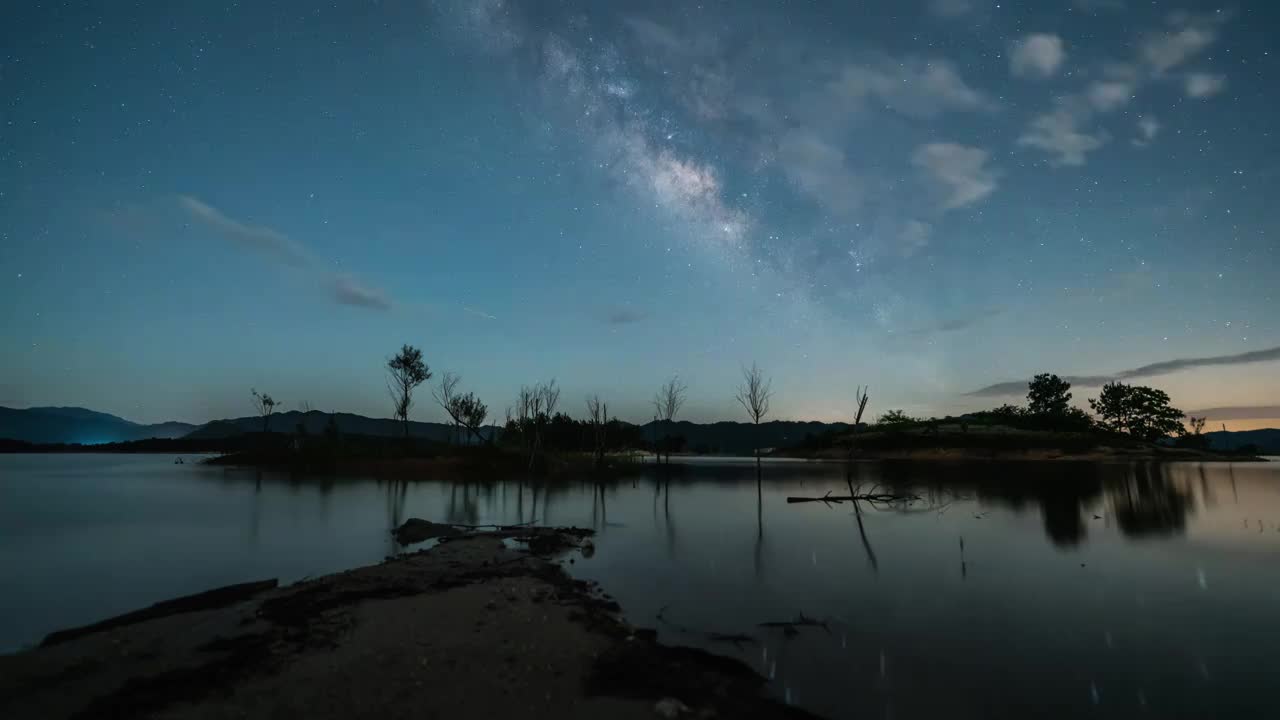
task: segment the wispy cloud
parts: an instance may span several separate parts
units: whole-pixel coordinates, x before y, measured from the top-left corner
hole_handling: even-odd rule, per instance
[[[1166,72],[1182,64],[1209,47],[1217,39],[1217,32],[1212,23],[1182,14],[1178,14],[1170,17],[1170,23],[1173,27],[1150,34],[1142,43],[1140,49],[1140,56],[1157,74]]]
[[[1137,126],[1140,137],[1134,138],[1133,143],[1140,147],[1146,147],[1152,143],[1161,129],[1161,125],[1155,117],[1151,116],[1144,116],[1138,119]]]
[[[232,218],[198,198],[182,194],[179,198],[179,204],[194,219],[204,224],[235,245],[260,253],[285,266],[299,269],[317,275],[331,299],[340,304],[379,310],[389,309],[392,304],[382,291],[361,285],[350,275],[322,270],[316,258],[306,247],[280,232],[267,227],[252,225]]]
[[[643,321],[646,317],[645,313],[633,308],[627,307],[622,307],[611,310],[605,315],[604,320],[607,325],[618,326],[633,324]]]
[[[1137,52],[1128,63],[1111,63],[1102,68],[1102,79],[1094,80],[1077,92],[1057,97],[1051,109],[1034,117],[1017,142],[1020,146],[1038,149],[1050,155],[1053,166],[1083,166],[1090,154],[1106,145],[1111,139],[1110,133],[1092,126],[1100,115],[1112,112],[1129,104],[1145,85],[1163,80],[1167,73],[1200,54],[1217,40],[1219,24],[1224,21],[1224,15],[1204,16],[1173,12],[1166,19],[1167,27],[1146,34],[1139,43]],[[1184,89],[1189,97],[1209,98],[1221,90],[1226,80],[1224,76],[1206,72],[1193,72],[1184,77]],[[1038,53],[1029,49],[1025,41],[1014,50],[1025,73],[1042,72],[1048,68],[1053,57],[1048,40],[1040,40]],[[1150,133],[1142,128],[1143,138],[1134,141],[1135,145],[1144,146],[1154,141],[1158,125]],[[1094,9],[1102,9],[1106,3],[1099,3]]]
[[[1090,130],[1083,127],[1091,117],[1091,111],[1076,98],[1065,98],[1058,103],[1058,107],[1033,119],[1029,127],[1017,141],[1018,145],[1040,149],[1055,156],[1050,163],[1059,166],[1081,166],[1085,164],[1087,155],[1105,145],[1111,139],[1105,131]]]
[[[464,312],[488,320],[498,320],[496,316],[478,309],[464,306],[462,308]]]
[[[945,18],[955,18],[968,14],[974,10],[974,6],[972,0],[930,0],[927,7],[929,12],[936,17]]]
[[[1066,57],[1063,40],[1058,35],[1043,33],[1031,33],[1014,43],[1010,51],[1010,71],[1016,76],[1034,76],[1044,78],[1054,75],[1063,63]]]
[[[231,218],[204,202],[194,197],[184,195],[179,197],[179,204],[196,219],[216,230],[225,238],[244,247],[263,253],[281,262],[296,266],[304,266],[310,264],[312,259],[309,253],[299,244],[281,233],[269,228],[250,225]]]
[[[954,64],[942,58],[884,58],[875,62],[845,63],[829,87],[833,98],[844,103],[848,110],[862,109],[868,101],[873,100],[900,114],[917,117],[931,117],[946,111],[973,111],[994,108],[994,101],[965,81]]]
[[[908,332],[912,335],[929,335],[948,332],[953,332],[970,328],[979,325],[988,320],[1004,313],[1007,309],[1000,307],[990,307],[977,310],[968,315],[951,317],[931,326],[922,327]]]
[[[914,219],[905,222],[898,236],[901,252],[904,257],[909,257],[925,247],[929,242],[933,232],[933,226],[929,223]]]
[[[1073,5],[1077,8],[1090,12],[1107,11],[1115,11],[1124,10],[1126,6],[1125,0],[1073,0]]]
[[[1109,375],[1071,376],[1064,377],[1067,381],[1077,385],[1092,387],[1100,386],[1109,382],[1151,377],[1193,368],[1237,365],[1280,360],[1280,346],[1231,355],[1172,359],[1117,372]],[[996,383],[967,394],[974,396],[996,396],[1020,394],[1026,391],[1027,380]]]
[[[787,131],[780,140],[777,152],[777,161],[787,179],[800,191],[818,201],[827,209],[839,215],[844,215],[856,210],[862,205],[866,191],[865,183],[848,164],[844,151],[812,130],[798,128]]]
[[[1133,95],[1134,87],[1132,83],[1119,80],[1107,80],[1091,83],[1086,92],[1090,103],[1100,112],[1109,112],[1129,102]]]
[[[391,303],[380,290],[362,286],[349,276],[344,274],[336,274],[331,279],[330,288],[333,299],[340,304],[382,310],[391,309]]]
[[[1189,97],[1198,99],[1211,97],[1217,94],[1225,87],[1226,79],[1224,75],[1202,72],[1194,72],[1187,75],[1185,85],[1186,93]]]
[[[1234,406],[1207,408],[1187,411],[1187,416],[1204,417],[1212,421],[1237,420],[1271,418],[1280,418],[1280,405],[1261,405],[1259,406]]]
[[[943,208],[948,209],[959,208],[976,202],[991,194],[997,187],[998,172],[987,166],[989,155],[984,150],[955,143],[931,143],[919,147],[912,156],[913,164],[927,172],[932,179],[944,189]]]

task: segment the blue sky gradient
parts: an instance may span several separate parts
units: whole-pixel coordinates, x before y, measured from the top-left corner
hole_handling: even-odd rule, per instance
[[[647,420],[651,393],[674,372],[690,384],[689,419],[737,418],[732,396],[741,363],[759,362],[774,379],[778,418],[847,418],[856,384],[872,385],[872,414],[893,406],[928,415],[971,410],[1012,398],[972,397],[972,390],[1046,371],[1090,377],[1180,358],[1229,357],[1280,346],[1277,188],[1280,184],[1276,57],[1266,30],[1280,25],[1280,9],[1267,4],[927,1],[894,3],[516,3],[464,0],[329,4],[25,3],[0,10],[0,128],[0,405],[78,404],[144,421],[247,415],[250,385],[297,405],[389,416],[381,364],[402,342],[422,346],[433,369],[457,371],[499,417],[521,384],[556,377],[571,412],[596,391],[626,420]],[[1191,368],[1148,378],[1185,409],[1280,404],[1278,361],[1271,359]],[[423,398],[415,419],[441,418]]]

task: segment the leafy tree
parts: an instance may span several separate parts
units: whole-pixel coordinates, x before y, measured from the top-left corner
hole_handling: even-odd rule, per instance
[[[1203,432],[1207,421],[1207,417],[1189,417],[1187,423],[1189,433],[1178,439],[1178,444],[1183,447],[1187,447],[1199,449],[1209,449],[1209,439]]]
[[[1069,391],[1071,384],[1054,374],[1045,373],[1036,375],[1029,383],[1027,396],[1029,412],[1036,415],[1066,415],[1072,395]]]
[[[1188,425],[1192,434],[1196,436],[1202,435],[1207,421],[1207,417],[1198,417],[1190,416],[1188,419]]]
[[[413,401],[412,396],[414,389],[431,378],[432,374],[423,359],[423,355],[421,349],[405,344],[397,354],[388,360],[386,365],[389,376],[388,389],[394,404],[394,415],[403,422],[404,438],[409,437],[409,412]]]
[[[990,411],[990,413],[1000,419],[1007,420],[1015,420],[1022,417],[1027,413],[1026,409],[1019,406],[1006,403]]]
[[[906,414],[900,409],[889,409],[877,419],[877,425],[904,425],[919,422],[919,419]]]
[[[251,389],[251,393],[254,399],[254,407],[263,420],[263,432],[266,433],[269,429],[269,420],[279,403],[268,394],[264,393],[260,393],[255,389]]]
[[[1124,432],[1136,438],[1148,441],[1154,441],[1167,436],[1186,432],[1181,421],[1184,415],[1181,411],[1170,406],[1168,395],[1163,391],[1145,386],[1134,386],[1116,382],[1104,385],[1098,398],[1089,400],[1090,406],[1100,416],[1102,426],[1113,431]]]

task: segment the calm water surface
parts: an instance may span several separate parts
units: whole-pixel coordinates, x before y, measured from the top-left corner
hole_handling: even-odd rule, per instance
[[[1275,716],[1275,684],[1280,677],[1280,463],[1179,465],[993,465],[859,464],[851,467],[797,463],[765,465],[759,488],[753,464],[698,462],[661,473],[656,467],[602,487],[579,479],[539,485],[517,477],[488,482],[381,482],[357,476],[331,481],[174,463],[171,456],[0,455],[0,649],[31,645],[50,630],[93,621],[166,598],[234,582],[275,576],[285,582],[376,561],[395,551],[388,530],[409,516],[474,524],[530,521],[595,527],[599,533],[592,557],[575,556],[572,573],[600,581],[637,625],[656,627],[665,641],[703,646],[742,658],[767,676],[776,695],[830,717],[922,718]],[[882,508],[786,503],[786,496],[848,493],[849,481],[913,490],[922,502]],[[828,623],[792,636],[756,625],[802,614]],[[707,641],[706,632],[752,634],[758,642],[738,647]]]

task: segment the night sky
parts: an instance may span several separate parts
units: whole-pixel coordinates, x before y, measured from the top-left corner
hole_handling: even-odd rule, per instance
[[[384,2],[275,2],[4,3],[0,22],[0,406],[80,405],[146,422],[250,415],[250,386],[297,405],[389,417],[382,362],[404,342],[422,346],[433,371],[456,370],[499,418],[521,385],[556,377],[571,413],[596,391],[622,419],[648,420],[650,395],[674,372],[690,386],[685,419],[746,419],[732,399],[742,363],[758,362],[774,379],[776,418],[848,419],[855,385],[871,385],[870,416],[891,408],[937,416],[1018,400],[1000,386],[1046,370],[1096,383],[1116,376],[1166,389],[1180,409],[1233,408],[1210,415],[1235,427],[1280,425],[1280,98],[1280,59],[1272,46],[1280,4],[1250,0],[1225,5],[1127,0],[827,2]],[[443,418],[423,397],[413,419]],[[1097,388],[1076,386],[1079,405]]]

